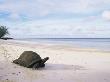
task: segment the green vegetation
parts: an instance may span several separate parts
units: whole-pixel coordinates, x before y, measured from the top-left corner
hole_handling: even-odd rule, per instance
[[[0,26],[0,38],[2,38],[7,34],[9,34],[8,29],[6,26]]]

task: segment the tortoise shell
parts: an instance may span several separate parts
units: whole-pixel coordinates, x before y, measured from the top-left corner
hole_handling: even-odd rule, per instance
[[[31,67],[36,63],[38,62],[39,64],[42,60],[41,57],[36,53],[32,51],[24,51],[20,56],[19,58],[13,61],[13,63],[19,64],[19,65],[30,68]]]

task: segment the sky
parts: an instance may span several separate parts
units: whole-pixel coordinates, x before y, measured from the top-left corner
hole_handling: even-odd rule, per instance
[[[3,25],[9,27],[10,37],[19,38],[36,38],[36,37],[40,38],[44,37],[53,38],[110,38],[110,0],[0,0],[0,25]]]

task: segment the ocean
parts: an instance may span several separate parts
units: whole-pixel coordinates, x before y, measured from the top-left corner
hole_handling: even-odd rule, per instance
[[[72,46],[76,47],[88,48],[92,48],[99,49],[105,51],[110,51],[110,38],[27,38],[25,39],[18,39],[16,40],[25,41],[33,42],[36,43],[34,42],[39,43],[44,43],[57,44],[61,44],[72,45],[70,46],[74,45]]]

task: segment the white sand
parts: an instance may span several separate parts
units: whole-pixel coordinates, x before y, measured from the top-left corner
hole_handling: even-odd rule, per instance
[[[45,44],[36,44],[22,43],[11,41],[1,41],[0,39],[0,82],[110,82],[110,52],[103,52],[99,50],[93,49],[75,48],[74,48],[70,46]],[[42,58],[47,57],[47,56],[51,58],[47,61],[46,66],[45,68],[34,70],[28,68],[22,67],[12,63],[13,60],[19,57],[22,52],[27,50],[31,50],[37,52]]]

